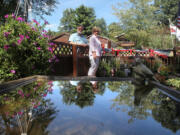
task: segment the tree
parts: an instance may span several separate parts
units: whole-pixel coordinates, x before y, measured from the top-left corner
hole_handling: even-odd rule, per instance
[[[24,5],[24,1],[21,1],[19,9],[18,16],[22,16],[23,18],[24,14],[25,13],[26,13],[25,16],[26,16],[25,19],[26,21],[28,18],[28,5],[30,6],[31,4],[32,12],[35,16],[39,16],[39,17],[43,18],[43,15],[50,15],[53,10],[54,12],[54,7],[58,4],[57,0],[27,0],[26,8]],[[0,3],[0,21],[4,21],[4,17],[7,13],[8,14],[14,13],[17,7],[19,0],[1,0]],[[26,12],[25,11],[26,9]]]
[[[105,18],[100,18],[102,19],[96,19],[95,24],[97,27],[101,28],[101,35],[106,36],[107,36],[107,28],[106,23],[104,19]]]
[[[84,26],[84,29],[83,34],[88,35],[92,34],[91,33],[92,27],[94,26],[95,22],[95,13],[93,8],[90,8],[83,5],[81,5],[81,6],[75,9],[76,10],[71,9],[67,9],[63,12],[63,16],[60,21],[60,23],[59,30],[68,32],[72,33],[77,31],[76,30],[77,26],[82,25]]]
[[[66,9],[63,13],[63,16],[60,21],[60,26],[58,28],[60,32],[64,32],[69,31],[67,32],[72,32],[74,28],[73,26],[74,26],[75,11],[75,9],[74,11],[71,7],[70,9]]]
[[[159,9],[157,10],[156,10],[155,14],[157,18],[157,20],[161,22],[163,24],[167,25],[169,24],[169,20],[167,19],[169,19],[173,22],[175,22],[177,18],[178,6],[179,0],[155,0],[154,3],[154,5]]]
[[[115,23],[110,23],[112,24],[108,25],[108,37],[112,40],[117,41],[117,38],[114,37],[117,36],[123,33],[123,31],[120,25],[119,24],[114,22]]]
[[[153,5],[152,4],[153,0],[129,0],[128,2],[128,6],[123,6],[119,3],[116,5],[118,5],[117,7],[113,7],[114,11],[115,11],[115,15],[119,18],[122,25],[124,29],[129,30],[129,31],[134,29],[143,30],[147,30],[151,28],[152,26],[157,24],[156,20],[154,20],[154,13],[156,9],[157,8]]]
[[[93,92],[91,84],[88,82],[82,82],[78,84],[80,84],[82,88],[81,91],[79,91],[77,90],[77,86],[72,86],[69,82],[65,82],[63,85],[64,87],[61,91],[61,93],[63,97],[63,102],[68,105],[74,104],[80,107],[81,108],[83,108],[87,106],[92,106],[94,104],[95,94]],[[100,93],[102,93],[101,91]]]

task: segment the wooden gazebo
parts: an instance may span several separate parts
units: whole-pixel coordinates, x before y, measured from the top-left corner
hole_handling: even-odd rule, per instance
[[[52,42],[55,44],[53,48],[53,53],[59,58],[59,62],[54,65],[54,70],[55,68],[56,75],[61,75],[72,76],[70,75],[77,76],[86,76],[89,68],[89,60],[88,55],[89,47],[87,46],[85,47],[71,44],[68,42],[70,34],[68,33],[63,33],[59,35],[50,39],[50,42]]]
[[[117,36],[114,37],[118,39],[118,43],[121,47],[126,48],[131,48],[135,46],[135,43],[129,40],[125,35],[125,33],[123,33]]]

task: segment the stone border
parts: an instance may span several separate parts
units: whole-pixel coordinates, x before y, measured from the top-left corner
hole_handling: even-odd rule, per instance
[[[156,86],[154,87],[156,87],[162,92],[173,99],[178,102],[180,102],[180,91],[174,89],[159,83],[160,82],[151,81],[150,83],[154,85]]]
[[[31,77],[20,78],[22,79],[15,80],[0,84],[0,94],[5,93],[6,91],[10,92],[9,91],[18,87],[26,85],[31,83],[37,80],[37,76],[29,76]]]

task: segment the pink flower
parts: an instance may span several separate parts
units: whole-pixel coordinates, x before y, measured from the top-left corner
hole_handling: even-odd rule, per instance
[[[18,44],[22,44],[21,43],[24,39],[24,35],[19,35],[20,39],[16,42],[18,42]]]
[[[48,92],[52,92],[53,89],[50,87],[49,89],[48,87]]]
[[[8,18],[8,15],[3,16],[6,18]]]
[[[9,45],[5,45],[4,48],[7,52],[7,49],[8,51]]]
[[[24,35],[19,35],[20,39],[24,40],[22,39],[24,39]]]
[[[14,12],[13,14],[12,12],[12,17],[15,18]]]
[[[42,37],[48,38],[49,36],[45,34],[41,34],[44,36]]]
[[[49,80],[48,85],[50,85],[54,82],[52,81],[50,81]]]
[[[20,112],[17,113],[20,115],[22,115],[24,113],[20,111]]]
[[[52,53],[53,53],[53,49],[50,47],[48,47],[48,50]]]
[[[30,38],[27,34],[26,37],[28,40]]]
[[[47,33],[47,31],[45,30],[42,31],[45,33]]]
[[[21,44],[22,40],[23,39],[19,39],[17,42],[19,43],[17,44]]]
[[[50,42],[49,45],[51,46],[56,45],[52,42]]]
[[[59,62],[59,59],[55,59],[55,62]]]
[[[47,93],[43,94],[43,97],[46,97],[47,95]]]
[[[36,28],[32,27],[31,29],[34,31],[37,31]]]
[[[7,38],[10,33],[11,32],[4,32],[4,36]]]
[[[22,91],[23,90],[18,90],[18,94],[22,96],[23,98],[24,96],[24,95]]]
[[[44,23],[45,25],[49,24],[48,21],[45,21]]]
[[[52,59],[49,59],[48,62],[51,63],[52,61]]]
[[[14,74],[17,72],[14,70],[9,71]]]
[[[40,86],[41,86],[42,83],[40,82],[39,81],[37,85]]]
[[[39,47],[36,48],[39,50],[41,50],[41,48]]]
[[[37,89],[37,87],[33,88],[34,90],[35,92]]]
[[[39,24],[34,18],[33,21],[33,22],[37,24],[35,25],[39,25]]]
[[[18,16],[17,21],[23,21],[25,20],[21,17],[19,17]]]

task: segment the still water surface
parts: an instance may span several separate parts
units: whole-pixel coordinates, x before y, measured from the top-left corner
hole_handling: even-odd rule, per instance
[[[47,82],[36,82],[23,87],[18,88],[10,94],[6,94],[0,97],[1,99],[0,114],[0,134],[5,135],[5,134],[12,135],[18,135],[22,133],[26,133],[29,135],[99,135],[171,135],[180,135],[180,105],[161,93],[156,88],[139,86],[134,85],[130,82],[90,82],[68,81],[51,81]]]

